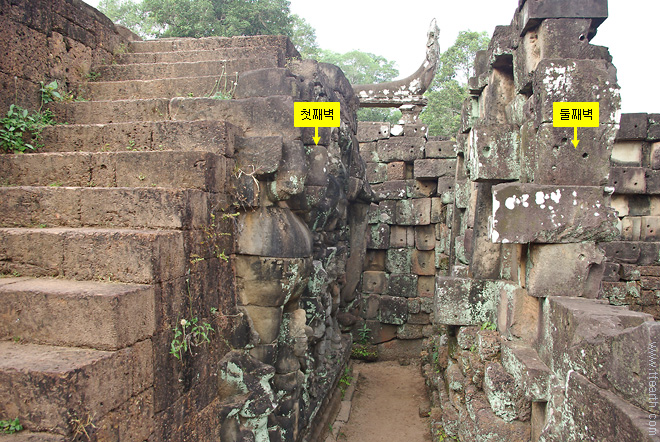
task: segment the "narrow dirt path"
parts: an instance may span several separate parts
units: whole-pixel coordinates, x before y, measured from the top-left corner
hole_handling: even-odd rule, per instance
[[[426,442],[431,440],[428,418],[419,418],[419,408],[421,404],[429,404],[423,379],[418,365],[401,366],[397,361],[385,361],[387,362],[365,363],[359,364],[359,377],[352,403],[350,417],[339,433],[338,441],[357,442]]]

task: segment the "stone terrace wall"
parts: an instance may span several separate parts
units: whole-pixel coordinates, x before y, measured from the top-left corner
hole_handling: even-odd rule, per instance
[[[336,388],[350,353],[350,336],[342,336],[337,319],[340,305],[354,299],[366,252],[367,216],[372,195],[358,150],[356,112],[359,103],[339,67],[300,59],[289,38],[276,36],[131,41],[108,63],[123,39],[106,18],[77,0],[3,3],[2,19],[13,38],[7,45],[10,56],[0,60],[3,72],[23,72],[14,89],[13,76],[2,92],[3,102],[39,106],[37,85],[40,80],[61,79],[85,100],[49,103],[56,120],[70,123],[48,127],[43,132],[43,147],[33,154],[0,154],[0,316],[0,419],[19,418],[27,430],[18,437],[58,441],[71,440],[82,424],[92,441],[142,440],[159,441],[314,441],[327,429],[326,418],[341,399]],[[293,101],[341,101],[341,128],[320,128],[320,143],[313,143],[314,128],[294,128]],[[210,341],[175,358],[170,352],[176,331],[196,320],[213,325]],[[238,79],[233,99],[209,97],[227,78]],[[84,81],[90,67],[100,75],[96,82]],[[20,59],[33,48],[33,59]],[[113,293],[118,301],[105,302]]]
[[[40,106],[38,91],[40,82],[48,82],[56,78],[62,85],[82,82],[90,72],[92,66],[102,64],[103,61],[109,62],[117,51],[131,39],[130,31],[116,27],[109,19],[92,7],[80,0],[1,0],[0,5],[1,52],[0,75],[0,113],[5,114],[10,104],[17,104],[34,110]]]
[[[606,266],[604,249],[637,262],[640,255],[637,244],[608,242],[619,238],[617,213],[610,207],[611,178],[621,194],[630,192],[620,178],[624,170],[610,169],[610,156],[629,158],[628,149],[615,149],[620,101],[615,69],[606,48],[588,43],[607,15],[607,1],[521,0],[510,26],[497,26],[487,51],[476,54],[475,77],[469,79],[470,96],[463,105],[461,133],[457,135],[457,162],[453,219],[451,224],[450,277],[437,276],[434,322],[442,332],[431,340],[425,367],[435,407],[432,412],[434,431],[469,441],[650,441],[658,438],[649,434],[649,417],[658,410],[649,393],[649,363],[657,349],[660,328],[651,315],[614,305],[598,298]],[[555,101],[600,102],[600,127],[579,129],[579,147],[572,145],[573,130],[552,127],[552,108]],[[630,187],[642,185],[645,174],[641,167],[624,172],[641,178],[625,181]],[[628,139],[624,123],[618,139]],[[649,263],[657,261],[657,253],[649,253]]]
[[[656,320],[660,317],[660,114],[641,114],[623,114],[611,158],[610,185],[615,189],[612,199],[612,207],[617,210],[620,221],[619,228],[621,235],[618,241],[602,244],[608,262],[605,265],[601,296],[614,305],[628,305],[632,310],[645,312],[653,315]]]
[[[367,175],[377,202],[371,204],[368,220],[369,224],[365,270],[362,275],[357,306],[361,306],[357,328],[362,328],[365,321],[371,335],[371,344],[379,344],[381,356],[388,357],[406,354],[414,358],[418,355],[422,338],[430,336],[436,275],[447,275],[450,246],[449,231],[451,224],[454,196],[453,190],[456,165],[455,142],[430,137],[427,141],[425,128],[406,125],[401,136],[391,136],[389,123],[359,122],[360,154],[366,163]]]

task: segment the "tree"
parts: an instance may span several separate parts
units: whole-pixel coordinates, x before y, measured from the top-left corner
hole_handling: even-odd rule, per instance
[[[460,128],[461,109],[464,99],[468,97],[467,82],[472,73],[476,52],[487,48],[490,40],[486,32],[474,32],[469,30],[460,32],[454,44],[441,54],[437,71],[431,86],[425,95],[428,99],[428,103],[421,115],[421,120],[429,126],[429,135],[436,135],[448,137],[454,137]]]
[[[140,35],[147,37],[191,37],[253,35],[280,35],[293,36],[293,21],[289,8],[289,0],[143,0],[137,3],[130,0],[102,0],[99,5],[99,9],[115,22],[128,27]]]
[[[353,84],[360,84],[379,83],[389,81],[398,76],[399,72],[395,67],[395,62],[389,61],[384,57],[373,54],[355,50],[342,54],[331,51],[321,50],[318,59],[320,61],[333,64],[341,68],[348,80]],[[358,121],[387,121],[395,124],[401,117],[400,111],[394,109],[374,108],[363,108],[358,110]]]
[[[291,14],[292,24],[292,35],[289,37],[300,53],[303,59],[318,59],[321,51],[316,40],[316,31],[305,19],[295,14]]]

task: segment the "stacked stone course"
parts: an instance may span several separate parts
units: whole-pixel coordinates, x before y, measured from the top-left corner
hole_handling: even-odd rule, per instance
[[[337,401],[336,386],[349,356],[350,338],[341,335],[337,318],[340,304],[350,303],[360,277],[366,249],[367,212],[371,195],[356,138],[357,98],[338,67],[301,60],[288,38],[274,36],[137,41],[80,0],[2,2],[1,24],[16,34],[16,44],[6,46],[24,55],[34,45],[34,64],[7,57],[0,62],[0,73],[24,69],[18,81],[3,81],[2,104],[14,103],[17,96],[33,109],[39,106],[38,82],[54,80],[85,101],[50,102],[56,121],[70,123],[45,128],[40,151],[23,155],[0,154],[0,293],[0,419],[18,418],[26,430],[9,439],[67,441],[86,433],[91,441],[302,441],[317,437]],[[321,130],[320,144],[313,143],[314,131],[293,127],[293,101],[340,101],[343,119],[340,128]],[[213,328],[208,342],[189,336],[199,346],[177,353],[175,332],[205,323]],[[45,35],[64,40],[71,52],[82,51],[86,56],[60,61],[71,74],[59,76]],[[218,99],[214,93],[235,81],[234,99]],[[85,81],[87,72],[98,73],[96,81]],[[39,33],[39,42],[20,37]],[[68,33],[55,35],[64,24]]]
[[[652,172],[646,116],[643,129],[629,121],[637,116],[623,116],[617,137],[620,101],[614,66],[606,48],[591,45],[589,41],[607,15],[607,2],[521,0],[511,25],[497,27],[487,50],[476,54],[475,75],[468,82],[470,94],[463,107],[461,132],[456,137],[457,163],[448,275],[436,277],[434,324],[442,331],[430,340],[424,367],[434,405],[432,415],[435,430],[470,441],[622,441],[657,440],[649,431],[649,415],[657,411],[657,403],[648,400],[649,367],[660,329],[649,314],[620,306],[627,303],[642,311],[629,294],[636,283],[645,284],[649,296],[654,283],[651,276],[658,254],[651,236],[644,242],[620,242],[620,231],[637,225],[637,241],[641,238],[641,219],[634,220],[621,208],[634,206]],[[552,106],[556,102],[600,102],[600,125],[596,128],[580,128],[578,148],[571,143],[574,130],[552,127]],[[645,195],[648,232],[652,227],[652,198]],[[623,274],[640,281],[620,282]]]
[[[364,323],[371,332],[371,344],[380,344],[386,355],[390,349],[392,354],[415,356],[414,348],[419,346],[419,340],[432,334],[433,298],[436,274],[446,274],[450,249],[449,228],[453,203],[453,177],[456,163],[455,142],[432,137],[427,140],[425,127],[412,131],[406,124],[403,135],[393,137],[389,123],[360,122],[358,132],[361,155],[366,164],[367,177],[376,198],[369,208],[366,261],[360,287],[361,305],[359,326]],[[406,343],[393,340],[411,341]]]
[[[658,229],[660,225],[660,182],[657,177],[660,166],[660,114],[622,114],[611,158],[612,166],[609,183],[615,190],[612,199],[612,206],[617,212],[619,220],[618,227],[621,233],[617,241],[602,244],[606,259],[601,296],[614,305],[628,305],[633,310],[652,314],[656,320],[660,318],[660,236]]]

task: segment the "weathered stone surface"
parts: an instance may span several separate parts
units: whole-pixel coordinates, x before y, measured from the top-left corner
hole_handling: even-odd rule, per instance
[[[470,133],[469,145],[470,147],[468,165],[471,181],[494,180],[517,180],[521,177],[520,160],[520,140],[519,134],[515,127],[503,125],[480,125],[473,128]]]
[[[618,194],[641,194],[646,193],[646,180],[645,169],[641,167],[612,167],[610,174],[610,183],[615,189]]]
[[[385,324],[400,325],[405,324],[408,314],[408,307],[406,298],[400,297],[382,296],[380,302],[380,308],[378,317],[380,322]]]
[[[574,243],[572,244],[547,244],[531,245],[529,249],[529,263],[527,268],[526,285],[530,296],[538,297],[559,296],[583,296],[589,298],[597,298],[603,272],[602,263],[604,255],[593,243]],[[571,285],[557,284],[557,281],[571,281]]]
[[[556,375],[563,377],[571,370],[581,373],[602,388],[608,388],[628,398],[638,396],[636,402],[646,406],[642,394],[648,384],[643,377],[647,375],[639,364],[644,364],[642,352],[646,353],[650,343],[658,332],[651,315],[630,311],[623,307],[615,307],[599,301],[580,298],[560,297],[549,297],[543,305],[543,320],[541,337],[538,348],[540,357]],[[638,372],[640,378],[633,376],[631,372]],[[632,356],[638,352],[641,353],[636,357]]]
[[[389,272],[394,273],[411,274],[411,257],[413,249],[407,248],[397,248],[387,250],[386,268]]]
[[[400,225],[426,225],[430,224],[431,204],[431,198],[421,198],[419,199],[402,200],[397,202],[395,217],[396,223]]]
[[[425,146],[425,158],[456,158],[455,144],[457,144],[453,141],[435,141],[431,139],[433,137],[428,137],[430,138],[427,142]]]
[[[499,362],[490,362],[486,364],[484,378],[484,392],[493,412],[506,422],[510,422],[516,419],[522,421],[528,421],[531,415],[531,402],[526,399],[523,391],[519,388],[514,379],[503,367]]]
[[[392,225],[390,231],[390,247],[404,248],[405,247],[414,247],[415,243],[414,228],[405,226],[398,226]]]
[[[153,352],[151,340],[145,340],[121,351],[111,352],[76,348],[44,346],[32,344],[20,345],[7,341],[0,343],[3,356],[0,366],[3,381],[0,385],[0,406],[10,415],[20,416],[21,424],[35,431],[56,431],[68,435],[70,418],[66,411],[81,412],[85,411],[102,416],[153,384]],[[45,387],[51,392],[49,400],[43,400]]]
[[[575,442],[592,439],[607,442],[630,440],[649,442],[656,440],[654,436],[649,435],[649,414],[644,412],[624,401],[614,394],[599,388],[577,373],[571,373],[567,380],[566,395],[562,402],[561,413],[554,417],[541,434],[541,438],[571,442]]]
[[[259,137],[237,138],[236,147],[236,164],[244,173],[257,176],[273,173],[278,170],[282,157],[282,136],[275,136],[273,137]]]
[[[0,338],[9,339],[18,336],[22,342],[77,347],[90,347],[102,350],[115,350],[129,346],[140,340],[150,337],[155,332],[155,294],[153,288],[149,286],[78,281],[69,281],[60,279],[5,278],[0,286],[0,316],[2,320],[0,327]],[[98,314],[105,319],[101,322],[97,321]]]
[[[538,184],[587,186],[600,186],[607,185],[610,168],[610,159],[616,128],[614,124],[601,124],[599,128],[581,127],[578,133],[580,141],[577,149],[572,145],[573,133],[572,128],[554,128],[551,123],[544,123],[539,126],[537,132],[529,123],[521,128],[521,138],[523,174],[525,182],[532,182]]]
[[[435,320],[439,324],[460,325],[480,325],[486,322],[495,322],[496,313],[501,294],[501,290],[505,289],[500,281],[474,280],[465,278],[447,277],[436,277]]]
[[[414,161],[414,179],[425,179],[445,177],[449,176],[451,177],[455,176],[456,160],[452,159],[418,159]]]
[[[425,141],[423,138],[411,137],[402,137],[378,141],[377,150],[379,160],[383,162],[402,161],[407,161],[409,162],[424,157],[424,147]]]
[[[367,233],[368,234],[367,243],[367,248],[372,249],[386,249],[390,247],[390,226],[387,224],[371,224]]]
[[[643,143],[638,141],[617,141],[614,144],[611,156],[611,162],[616,165],[632,167],[642,167],[642,158],[644,147]]]
[[[408,180],[407,195],[408,198],[426,198],[430,197],[435,194],[437,186],[436,180]]]
[[[648,114],[644,113],[622,113],[620,121],[620,127],[617,136],[617,140],[646,140],[649,126]]]
[[[311,272],[311,258],[273,258],[249,255],[236,255],[235,259],[236,279],[236,286],[239,305],[253,305],[265,307],[281,307],[287,302],[298,299],[306,285],[306,281]]]
[[[382,139],[387,139],[390,134],[390,123],[374,122],[361,122],[358,126],[357,138],[360,143],[367,142],[376,141]]]
[[[535,26],[544,19],[551,18],[582,18],[593,19],[594,23],[594,29],[608,17],[608,11],[607,2],[603,0],[599,0],[586,3],[576,3],[566,0],[560,0],[549,3],[537,0],[525,2],[521,9],[520,35],[523,35],[526,31]],[[591,36],[584,36],[589,38]]]
[[[534,76],[534,91],[539,93],[537,103],[537,124],[552,122],[552,103],[558,101],[599,102],[600,115],[599,120],[600,124],[615,124],[617,111],[620,107],[620,95],[616,80],[615,70],[611,64],[604,60],[554,60],[540,60]],[[578,133],[582,136],[584,128]]]
[[[312,255],[312,239],[308,227],[289,210],[271,207],[243,214],[238,219],[238,237],[237,252],[241,254],[269,257],[295,258],[300,257],[307,257]]]
[[[396,181],[391,181],[375,184],[371,186],[375,195],[378,200],[400,200],[406,198],[408,189],[409,182],[406,180],[394,180]]]
[[[364,271],[362,274],[362,288],[363,292],[368,293],[374,293],[381,294],[385,294],[388,288],[389,274],[383,271]]]
[[[436,242],[435,241],[435,227],[431,225],[426,226],[418,226],[414,228],[415,246],[418,250],[434,250]]]
[[[386,293],[392,296],[399,296],[409,298],[413,298],[417,296],[418,276],[415,274],[392,274],[389,279],[389,286]]]
[[[388,180],[388,174],[387,176],[388,166],[384,163],[366,163],[367,178],[370,184],[375,184],[382,183]]]
[[[618,219],[613,210],[608,207],[608,200],[600,187],[541,186],[529,184],[501,184],[493,187],[493,219],[490,235],[493,242],[512,243],[561,243],[591,241],[606,241],[614,239],[619,235],[616,226]]]
[[[435,275],[435,255],[434,251],[425,251],[414,249],[411,256],[412,260],[412,267],[411,265],[412,272],[418,275],[422,275],[431,276]]]
[[[548,367],[542,362],[535,350],[521,343],[503,340],[502,343],[502,364],[505,369],[513,378],[516,384],[521,387],[522,392],[529,401],[545,401],[549,400],[550,384],[552,377],[552,373]]]

